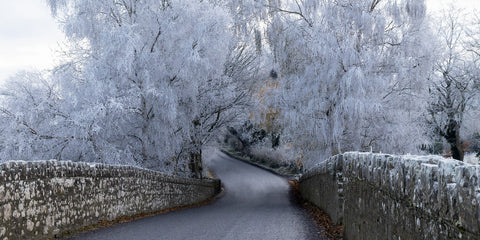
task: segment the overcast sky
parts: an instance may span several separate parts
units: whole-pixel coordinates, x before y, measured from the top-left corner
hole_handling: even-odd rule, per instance
[[[54,20],[51,18],[49,10],[44,0],[3,0],[0,10],[0,81],[20,70],[39,69],[44,69],[52,66],[54,62],[54,50],[57,46],[57,43],[63,39],[63,35],[59,30]],[[458,6],[469,9],[473,8],[480,9],[480,0],[426,0],[429,11],[439,11],[454,2]]]
[[[53,51],[56,47],[58,42],[62,40],[63,36],[51,16],[48,8],[44,0],[3,0],[0,10],[0,81],[19,70],[38,69],[44,69],[53,65]]]
[[[467,9],[471,9],[475,8],[476,9],[480,9],[480,0],[425,0],[429,11],[439,11],[442,9],[448,8],[449,5],[454,4],[454,6],[458,6],[458,7]]]

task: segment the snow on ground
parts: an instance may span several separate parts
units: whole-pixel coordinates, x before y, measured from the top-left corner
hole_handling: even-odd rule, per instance
[[[476,153],[466,153],[464,157],[464,162],[471,164],[478,165],[479,165],[479,159],[480,158],[476,157]]]

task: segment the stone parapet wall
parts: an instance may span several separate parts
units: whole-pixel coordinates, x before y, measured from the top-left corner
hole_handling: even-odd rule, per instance
[[[344,200],[343,195],[343,161],[337,159],[344,157],[341,155],[337,155],[325,161],[323,161],[314,168],[303,174],[299,184],[300,191],[303,197],[317,206],[318,206],[328,214],[334,224],[341,224],[343,220],[343,204]]]
[[[305,198],[318,206],[329,214],[334,222],[343,224],[344,237],[349,240],[354,239],[480,239],[480,210],[479,206],[480,196],[480,166],[474,166],[457,161],[434,156],[397,156],[380,154],[350,152],[335,156],[323,162],[305,174],[300,180],[300,191]]]
[[[199,203],[212,197],[220,191],[220,181],[215,179],[195,180],[166,175],[158,172],[127,166],[117,166],[97,164],[57,161],[41,161],[35,162],[14,161],[0,164],[0,239],[46,239],[65,232],[72,231],[103,221],[108,221],[119,217],[159,211],[167,209]]]

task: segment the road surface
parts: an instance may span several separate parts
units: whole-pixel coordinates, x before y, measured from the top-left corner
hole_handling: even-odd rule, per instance
[[[209,162],[210,167],[222,181],[225,187],[225,195],[211,204],[205,206],[171,212],[109,227],[78,235],[74,239],[181,239],[210,240],[259,239],[263,240],[272,239],[293,239],[297,240],[306,239],[322,239],[318,229],[304,210],[292,203],[289,194],[289,186],[286,180],[269,172],[231,158],[222,153],[218,153]]]

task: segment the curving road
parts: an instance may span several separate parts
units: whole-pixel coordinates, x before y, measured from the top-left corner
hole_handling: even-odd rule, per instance
[[[241,239],[260,239],[264,240],[271,239],[322,239],[318,229],[306,213],[299,207],[290,201],[288,184],[286,180],[269,172],[231,158],[222,153],[218,153],[209,162],[210,167],[222,181],[225,187],[225,194],[222,198],[207,206],[171,212],[126,223],[78,235],[75,239],[186,239],[211,240],[222,239],[226,240]]]

